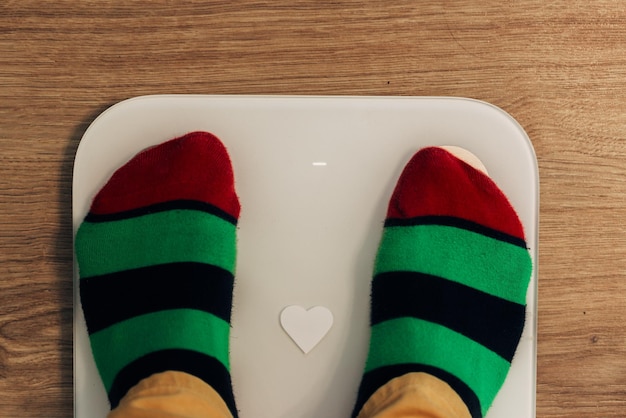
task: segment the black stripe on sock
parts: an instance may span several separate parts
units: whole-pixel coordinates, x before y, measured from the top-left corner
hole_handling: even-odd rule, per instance
[[[232,389],[231,377],[224,365],[214,358],[195,351],[179,349],[173,349],[154,352],[137,359],[122,369],[115,378],[108,395],[111,406],[113,410],[129,390],[143,379],[157,373],[168,371],[178,371],[187,373],[199,378],[211,386],[222,398],[235,418],[237,417],[237,410]]]
[[[375,391],[394,378],[399,377],[408,373],[423,372],[436,377],[446,382],[461,398],[468,408],[473,418],[482,418],[481,408],[479,399],[469,386],[455,376],[439,368],[421,364],[399,364],[375,369],[365,374],[361,382],[358,393],[355,407],[352,414],[352,418],[356,417],[368,399],[373,395]]]
[[[384,227],[405,226],[430,225],[438,225],[455,227],[478,233],[485,236],[515,245],[527,249],[525,240],[489,227],[482,225],[478,223],[461,218],[449,216],[428,215],[430,216],[420,216],[406,219],[392,218],[385,219]]]
[[[172,210],[195,210],[205,212],[216,216],[234,225],[238,224],[236,218],[219,208],[206,202],[194,200],[172,200],[125,211],[108,214],[96,214],[89,212],[85,218],[85,221],[95,223],[122,220],[154,213]]]
[[[143,314],[170,309],[190,308],[208,312],[230,323],[234,279],[231,273],[214,265],[192,262],[156,265],[80,279],[80,297],[88,329],[91,334],[124,320]]]
[[[371,321],[372,325],[391,319],[403,317],[414,317],[442,325],[462,334],[493,351],[510,362],[513,357],[523,330],[525,317],[525,306],[496,297],[464,285],[438,277],[416,272],[391,272],[377,275],[372,282],[372,302]]]

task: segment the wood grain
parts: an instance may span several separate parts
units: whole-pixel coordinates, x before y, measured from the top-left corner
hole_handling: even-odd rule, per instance
[[[541,177],[537,417],[622,417],[626,415],[626,80],[626,5],[611,0],[571,1],[393,1],[178,1],[4,1],[0,3],[0,417],[66,417],[72,415],[72,296],[71,169],[76,147],[87,126],[105,108],[126,98],[144,94],[171,93],[231,94],[427,95],[465,96],[486,100],[510,112],[528,132],[536,149]]]

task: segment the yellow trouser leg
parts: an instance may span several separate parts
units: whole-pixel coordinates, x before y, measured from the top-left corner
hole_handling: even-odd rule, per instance
[[[409,373],[391,380],[375,392],[367,401],[359,413],[358,418],[472,418],[465,404],[455,391],[445,382],[431,375],[424,373]]]
[[[171,371],[153,375],[143,380],[129,391],[117,408],[110,413],[109,418],[232,418],[227,406],[218,394],[207,384],[194,376],[180,372]],[[410,373],[394,379],[377,390],[365,404],[357,418],[471,418],[467,408],[461,399],[449,385],[437,378],[424,373]]]
[[[107,418],[233,418],[225,403],[215,390],[203,381],[189,374],[175,371],[168,371],[161,373],[155,374],[141,381],[128,392],[117,407],[109,414]]]

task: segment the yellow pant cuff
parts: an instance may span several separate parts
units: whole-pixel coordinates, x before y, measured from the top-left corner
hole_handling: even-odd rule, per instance
[[[142,380],[125,395],[116,409],[109,414],[107,418],[233,418],[226,404],[215,390],[201,379],[187,373],[175,371],[168,371],[162,373],[158,373]]]
[[[409,373],[393,379],[378,389],[367,401],[359,413],[358,418],[471,418],[469,410],[458,394],[444,381],[425,373]]]

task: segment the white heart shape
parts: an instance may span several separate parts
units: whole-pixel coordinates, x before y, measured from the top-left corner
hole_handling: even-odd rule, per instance
[[[325,336],[333,325],[334,318],[332,313],[328,308],[321,306],[317,306],[307,310],[300,306],[292,305],[283,309],[280,315],[280,322],[283,329],[305,354],[311,351]]]

